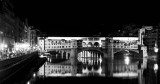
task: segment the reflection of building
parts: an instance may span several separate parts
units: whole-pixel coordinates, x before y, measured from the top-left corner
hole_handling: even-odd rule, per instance
[[[98,59],[94,61],[92,60],[88,60],[89,62],[90,63],[85,63],[83,60],[82,58],[82,60],[84,67],[82,67],[82,74],[85,74],[90,75],[88,74],[93,73],[93,76],[95,74],[96,76],[96,74],[100,76],[105,76],[104,71],[104,67],[102,67],[102,58]],[[96,62],[98,63],[95,63]]]
[[[95,65],[99,65],[102,58],[102,54],[98,53],[99,52],[87,51],[83,51],[79,53],[78,54],[78,58],[77,58],[79,62],[82,62],[84,64]]]
[[[109,74],[110,72],[110,76],[117,77],[138,77],[138,65],[136,61],[135,62],[131,62],[127,64],[126,63],[125,61],[127,60],[117,60],[113,59],[115,60],[109,60],[107,65],[109,66],[107,67],[106,68],[106,72],[107,70]]]
[[[56,64],[47,63],[45,64],[40,68],[38,73],[40,77],[41,76],[66,76],[64,75],[69,76],[73,76],[75,73],[76,75],[77,69],[75,66],[68,65],[64,65]]]

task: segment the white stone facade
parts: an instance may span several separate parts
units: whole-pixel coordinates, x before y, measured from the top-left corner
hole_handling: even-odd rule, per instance
[[[41,50],[44,51],[46,51],[54,49],[66,49],[77,48],[77,40],[73,39],[69,40],[61,39],[47,39],[49,38],[42,39],[38,38],[38,45],[39,45]]]

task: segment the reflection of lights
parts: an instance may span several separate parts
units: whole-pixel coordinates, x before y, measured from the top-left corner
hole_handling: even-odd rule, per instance
[[[97,72],[100,74],[102,73],[102,68],[101,65]]]
[[[99,59],[100,63],[102,63],[102,58]]]
[[[158,70],[158,64],[154,64],[154,70]]]
[[[128,65],[130,61],[129,57],[125,57],[125,61],[124,59],[125,63],[126,64]]]
[[[154,51],[157,53],[158,52],[158,48],[156,47],[154,47]]]
[[[82,69],[82,73],[89,73],[89,71],[87,67],[86,69]]]
[[[27,84],[30,84],[30,81],[28,81]]]
[[[34,72],[33,77],[36,77],[36,74]]]

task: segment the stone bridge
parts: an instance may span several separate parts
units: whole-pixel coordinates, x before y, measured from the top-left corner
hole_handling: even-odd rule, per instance
[[[99,47],[84,47],[82,48],[78,48],[78,53],[82,52],[83,51],[97,51],[103,54],[103,57],[106,57],[107,55],[107,50],[105,48]]]
[[[120,48],[114,48],[113,50],[113,54],[115,54],[122,51],[129,50],[127,51],[132,51],[138,53],[139,53],[139,50],[137,49],[132,49]]]

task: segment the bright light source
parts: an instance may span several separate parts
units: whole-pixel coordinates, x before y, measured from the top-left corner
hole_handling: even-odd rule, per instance
[[[4,44],[4,48],[7,48],[7,46],[8,45]]]
[[[27,84],[30,84],[30,81],[28,81]]]
[[[34,72],[33,77],[36,77],[36,74]]]
[[[154,70],[158,70],[158,64],[154,64]]]
[[[158,52],[158,48],[156,47],[154,47],[154,51],[157,53]]]
[[[125,63],[126,64],[128,65],[130,61],[129,57],[125,57],[125,61],[124,59]]]

